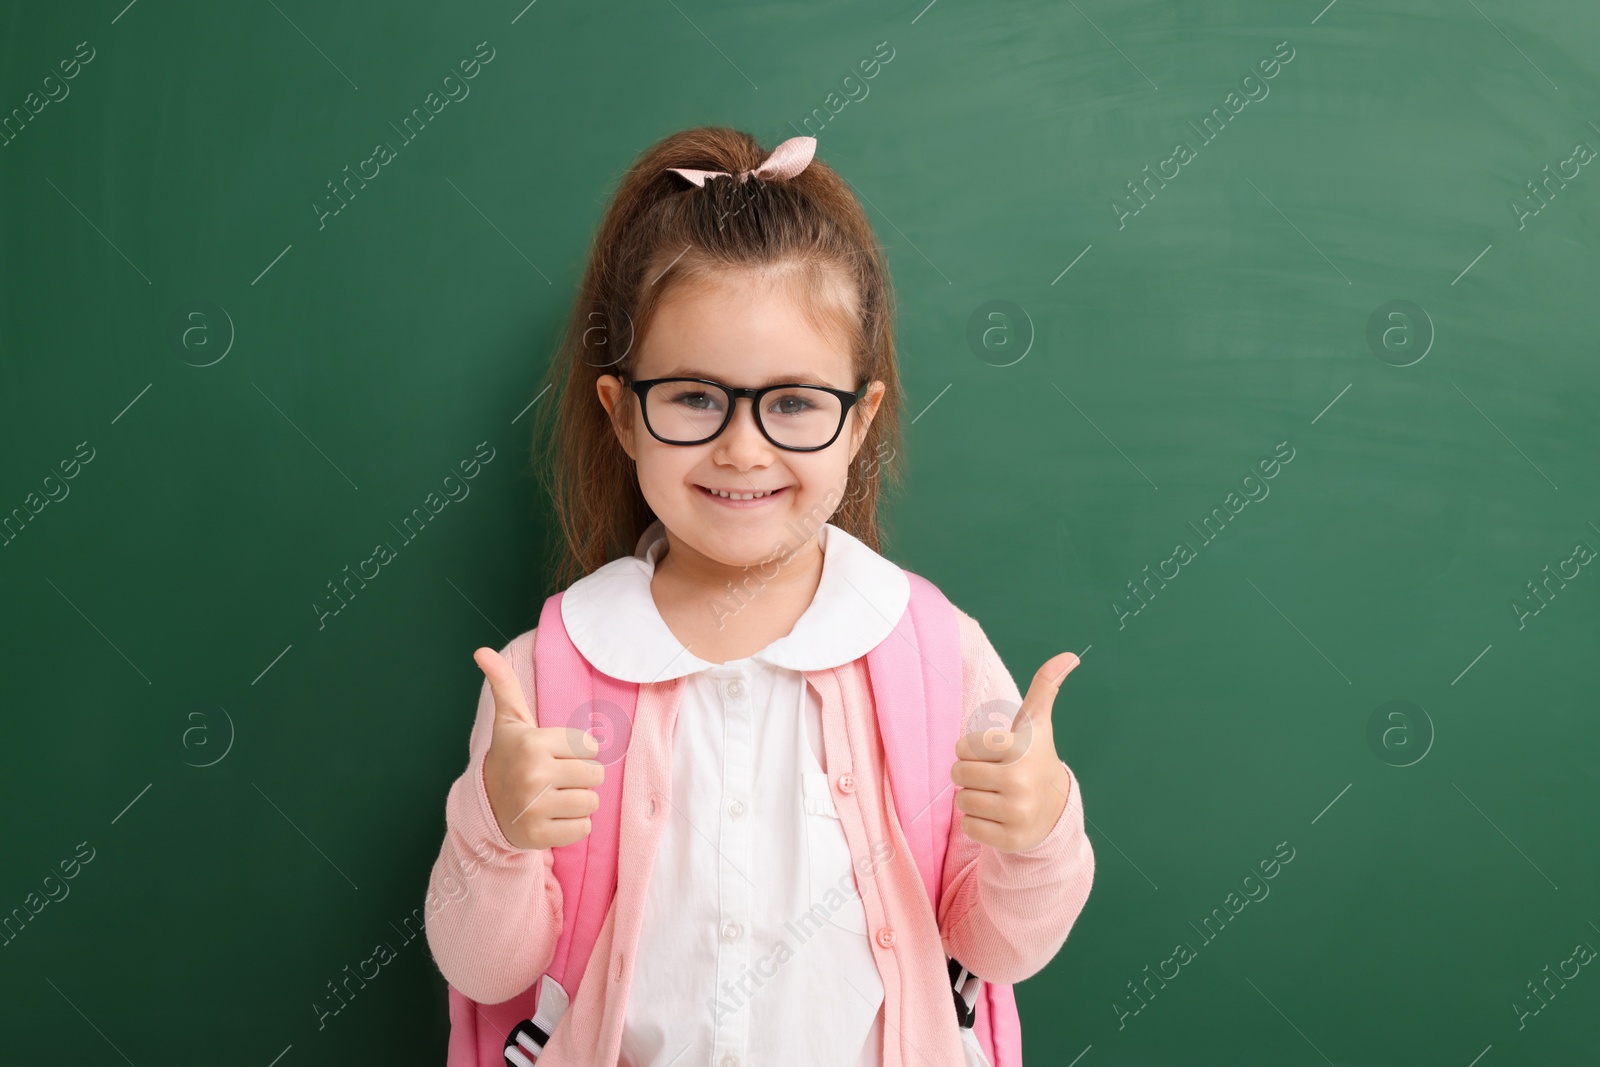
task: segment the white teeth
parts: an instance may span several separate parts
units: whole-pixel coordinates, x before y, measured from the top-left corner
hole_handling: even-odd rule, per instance
[[[711,490],[706,490],[726,499],[739,500],[748,500],[760,498],[770,494],[773,491],[768,491],[756,493],[731,493],[727,491]]]

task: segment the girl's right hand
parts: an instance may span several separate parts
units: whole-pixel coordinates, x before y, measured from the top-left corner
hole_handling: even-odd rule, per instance
[[[590,814],[600,807],[596,787],[602,783],[605,769],[595,757],[599,748],[591,734],[573,727],[539,727],[528,709],[515,670],[495,650],[485,647],[475,650],[474,659],[486,677],[496,703],[491,744],[485,756],[483,777],[486,793],[500,829],[510,843],[521,849],[544,849],[578,842],[591,832]]]

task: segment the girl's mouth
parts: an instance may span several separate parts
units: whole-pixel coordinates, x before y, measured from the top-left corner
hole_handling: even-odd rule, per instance
[[[752,508],[762,506],[774,501],[787,491],[789,487],[757,493],[750,491],[734,493],[728,495],[697,485],[696,488],[701,495],[722,506],[734,508]]]

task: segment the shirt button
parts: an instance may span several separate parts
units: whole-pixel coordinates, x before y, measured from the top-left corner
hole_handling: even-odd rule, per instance
[[[720,1067],[738,1067],[739,1061],[738,1057],[731,1053],[724,1055],[720,1061]]]
[[[740,924],[736,922],[730,922],[723,925],[721,932],[723,940],[729,942],[733,942],[737,940],[742,932],[742,928]]]
[[[840,791],[847,794],[853,792],[855,785],[855,780],[852,774],[848,773],[844,773],[839,776],[837,780],[837,786]]]
[[[877,940],[880,945],[886,949],[893,947],[895,940],[895,934],[893,928],[886,926],[880,928],[877,932]]]
[[[732,816],[736,818],[742,815],[745,810],[745,804],[740,800],[734,800],[729,806],[729,811]]]
[[[730,698],[737,699],[742,698],[746,690],[743,684],[740,680],[736,679],[727,684],[727,693]]]

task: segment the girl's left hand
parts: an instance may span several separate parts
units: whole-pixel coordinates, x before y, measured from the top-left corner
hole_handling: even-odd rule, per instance
[[[954,802],[962,832],[972,840],[1004,852],[1023,851],[1037,846],[1049,835],[1066,805],[1071,778],[1055,749],[1052,726],[1053,703],[1062,681],[1079,663],[1077,655],[1067,651],[1048,660],[1036,674],[1009,731],[998,727],[972,731],[959,740],[950,779],[958,788]]]

